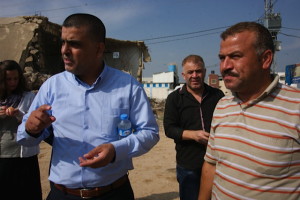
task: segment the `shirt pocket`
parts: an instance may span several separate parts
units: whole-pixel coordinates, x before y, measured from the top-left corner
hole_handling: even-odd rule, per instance
[[[101,131],[104,136],[105,137],[106,137],[111,134],[114,136],[118,137],[117,126],[120,121],[120,115],[124,113],[128,114],[129,116],[129,109],[123,108],[111,108],[109,109],[105,109],[104,112],[104,117],[101,123]]]

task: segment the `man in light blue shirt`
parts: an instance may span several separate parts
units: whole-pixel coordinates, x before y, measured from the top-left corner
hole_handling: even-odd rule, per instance
[[[132,157],[139,156],[149,151],[159,140],[158,127],[147,97],[139,82],[130,75],[105,65],[103,61],[103,57],[105,46],[105,26],[97,17],[87,14],[73,14],[66,18],[62,27],[62,46],[61,51],[66,71],[51,77],[42,85],[28,112],[18,130],[17,140],[20,144],[29,146],[38,144],[53,133],[53,150],[49,178],[52,188],[46,200],[59,200],[91,198],[96,199],[119,199],[134,200],[134,195],[126,173],[133,168]],[[135,132],[123,139],[119,139],[117,128],[119,117],[123,113],[127,114]]]

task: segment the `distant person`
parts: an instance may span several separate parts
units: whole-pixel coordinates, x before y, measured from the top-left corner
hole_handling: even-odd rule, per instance
[[[17,131],[18,126],[21,122],[23,115],[26,114],[34,98],[35,94],[28,91],[22,70],[18,63],[12,60],[6,60],[0,63],[0,184],[1,195],[5,196],[9,199],[24,199],[41,200],[42,196],[39,166],[38,159],[39,147],[37,144],[30,147],[26,147],[16,143]]]
[[[166,136],[173,139],[176,145],[176,160],[177,164],[176,168],[177,174],[177,179],[179,183],[180,200],[196,200],[198,196],[202,165],[208,139],[213,112],[218,100],[224,96],[223,92],[204,83],[206,71],[205,65],[202,57],[195,55],[190,55],[183,59],[182,65],[183,69],[182,75],[186,83],[183,87],[176,90],[168,95],[165,106],[164,119],[164,127]]]
[[[220,70],[226,87],[232,91],[232,95],[224,97],[217,105],[214,113],[209,141],[202,171],[201,188],[199,195],[199,200],[218,199],[246,199],[269,200],[293,200],[300,199],[300,90],[279,83],[279,77],[272,74],[270,70],[274,55],[274,46],[272,37],[267,28],[260,24],[253,22],[241,22],[230,27],[221,34],[221,41],[219,54],[220,62]]]
[[[134,194],[128,176],[128,171],[133,169],[132,158],[148,152],[159,140],[158,126],[147,97],[140,83],[130,75],[108,66],[103,62],[105,46],[105,27],[101,20],[92,15],[79,13],[68,16],[63,23],[61,39],[62,43],[61,51],[66,71],[50,77],[41,87],[28,113],[24,118],[18,130],[18,143],[30,146],[38,144],[52,133],[54,134],[52,146],[53,150],[49,177],[51,189],[46,200],[71,200],[82,199],[105,200],[134,200]],[[117,126],[121,114],[127,114],[135,132],[122,139],[118,137]]]

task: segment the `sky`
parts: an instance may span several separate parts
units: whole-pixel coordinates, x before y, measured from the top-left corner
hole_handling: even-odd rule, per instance
[[[7,1],[1,0],[0,5],[1,10],[0,17],[8,17],[38,15],[48,17],[49,21],[54,23],[61,24],[68,15],[75,13],[87,13],[95,15],[103,21],[107,30],[107,37],[121,40],[140,41],[144,41],[149,51],[152,61],[145,64],[145,68],[143,71],[143,77],[151,77],[153,73],[167,72],[170,64],[176,64],[178,71],[179,77],[181,77],[182,68],[181,63],[184,57],[191,54],[197,54],[202,56],[205,62],[209,74],[213,70],[219,75],[219,61],[218,56],[220,40],[220,33],[233,24],[243,21],[258,21],[264,17],[265,8],[265,4],[264,0],[50,0],[11,0]],[[282,26],[276,39],[281,42],[281,50],[276,52],[274,66],[272,67],[274,71],[285,71],[285,66],[293,64],[300,63],[300,0],[273,0],[273,13],[279,13],[282,19]]]

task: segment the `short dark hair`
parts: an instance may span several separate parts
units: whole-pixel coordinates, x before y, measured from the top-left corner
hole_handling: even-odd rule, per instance
[[[69,16],[65,19],[62,26],[65,27],[80,27],[84,26],[88,27],[89,31],[89,33],[97,42],[101,42],[105,43],[106,34],[106,30],[105,26],[101,20],[97,17],[93,15],[84,13],[77,13]]]
[[[254,44],[254,46],[256,50],[258,56],[260,56],[267,50],[271,50],[273,54],[274,52],[275,54],[275,49],[273,39],[271,34],[267,28],[260,24],[256,22],[241,22],[232,26],[227,29],[220,35],[224,41],[227,37],[232,36],[238,33],[240,33],[246,31],[254,32],[256,35],[256,40]]]
[[[184,58],[182,62],[182,66],[186,65],[184,64],[188,62],[194,62],[192,63],[199,64],[197,63],[201,64],[202,67],[205,68],[205,64],[203,58],[201,56],[197,55],[188,55],[188,56]]]
[[[6,87],[7,89],[6,82],[6,71],[10,71],[17,70],[18,72],[19,78],[19,82],[16,89],[12,92],[15,94],[22,95],[24,91],[28,91],[28,90],[25,77],[24,78],[23,72],[20,66],[16,61],[12,60],[5,60],[1,62],[0,63],[0,81],[1,79],[0,88],[0,98],[3,99],[7,98]]]

